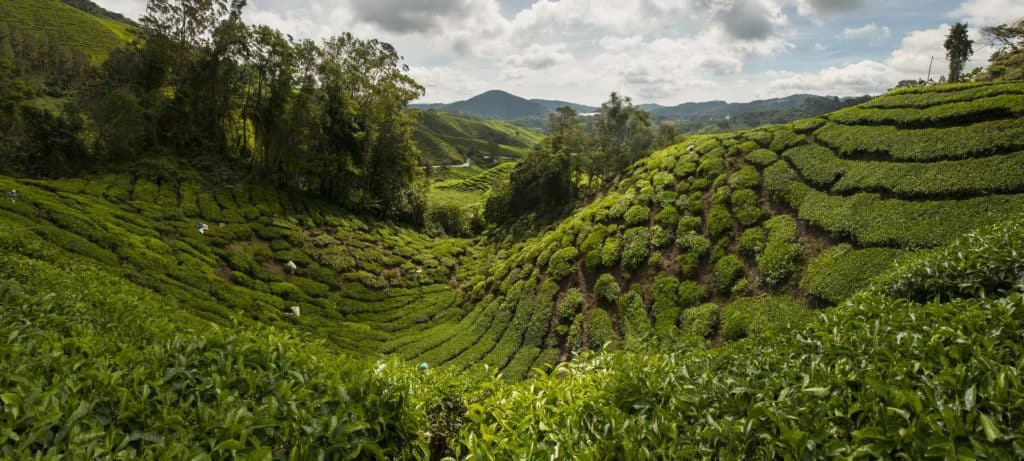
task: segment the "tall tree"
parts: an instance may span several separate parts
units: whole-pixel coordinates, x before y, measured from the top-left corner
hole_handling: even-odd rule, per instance
[[[968,24],[958,22],[952,26],[944,44],[947,54],[950,72],[948,81],[952,83],[958,82],[961,80],[966,63],[973,53],[973,42],[968,35]]]

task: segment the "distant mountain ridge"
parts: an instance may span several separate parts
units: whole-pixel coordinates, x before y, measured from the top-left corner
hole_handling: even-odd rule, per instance
[[[478,117],[511,121],[532,118],[542,118],[560,107],[568,106],[580,113],[590,113],[599,111],[599,107],[563,101],[538,99],[526,99],[501,90],[491,90],[466,100],[447,104],[440,103],[430,104],[414,104],[409,107],[426,110],[432,109],[438,111]],[[750,113],[791,110],[799,108],[809,102],[822,102],[827,101],[835,103],[855,99],[807,94],[796,94],[785,97],[751,101],[742,103],[731,103],[719,100],[700,102],[687,102],[674,106],[666,106],[658,104],[639,104],[657,120],[667,120],[682,121],[705,118],[721,118]]]

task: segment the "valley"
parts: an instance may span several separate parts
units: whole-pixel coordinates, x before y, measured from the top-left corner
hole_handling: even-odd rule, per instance
[[[717,102],[645,108],[615,94],[600,108],[495,93],[450,105],[412,105],[424,89],[406,75],[392,46],[345,35],[319,45],[241,22],[241,7],[216,2],[226,13],[210,15],[210,34],[179,39],[161,30],[185,12],[162,12],[130,25],[89,6],[2,0],[0,45],[78,57],[55,61],[19,54],[8,63],[0,54],[0,129],[0,317],[0,459],[734,459],[1017,458],[1022,453],[1024,324],[1024,81],[1004,79],[895,88],[873,98],[790,97],[733,105]],[[738,106],[750,108],[741,130],[716,124]],[[660,117],[695,129],[661,131]],[[146,44],[130,41],[136,30],[149,38]]]

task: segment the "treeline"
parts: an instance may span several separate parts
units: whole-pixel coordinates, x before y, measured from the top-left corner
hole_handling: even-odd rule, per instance
[[[598,116],[584,120],[570,107],[563,107],[550,114],[547,121],[547,137],[516,165],[508,182],[498,187],[486,203],[485,214],[490,222],[503,222],[531,213],[543,214],[557,211],[598,190],[600,186],[654,149],[665,147],[675,142],[679,132],[672,124],[662,124],[656,127],[647,111],[633,105],[631,99],[612,92],[609,100],[603,103]]]
[[[87,150],[78,135],[82,130],[82,123],[79,117],[67,117],[60,113],[59,106],[64,99],[77,93],[94,72],[87,55],[81,50],[66,46],[59,39],[44,32],[31,30],[0,22],[0,134],[0,172],[37,176],[49,174],[65,174],[81,167],[87,156]]]
[[[230,162],[282,186],[317,194],[350,208],[414,222],[422,219],[425,203],[415,184],[420,175],[418,151],[410,140],[414,114],[404,108],[425,91],[410,76],[393,46],[376,40],[361,40],[347,33],[321,42],[298,40],[265,26],[249,26],[242,21],[243,0],[151,0],[139,24],[138,39],[113,53],[99,70],[78,80],[82,90],[70,95],[53,119],[67,122],[49,133],[50,138],[70,137],[78,145],[76,149],[25,148],[26,142],[0,150],[0,157],[8,172],[47,176],[67,174],[74,166],[167,157],[182,159],[200,167],[217,162]],[[53,66],[8,72],[6,80],[24,80],[28,73],[55,75],[60,72]],[[5,98],[14,112],[24,112],[25,104],[18,104],[34,95]],[[72,166],[54,169],[45,166],[56,162]]]
[[[678,123],[679,131],[684,134],[708,134],[732,131],[738,131],[755,128],[766,125],[784,124],[797,120],[818,116],[863,103],[871,99],[870,95],[866,96],[842,98],[831,96],[812,96],[803,101],[798,107],[780,110],[751,112],[734,115],[727,118],[722,117],[704,118],[683,121]]]

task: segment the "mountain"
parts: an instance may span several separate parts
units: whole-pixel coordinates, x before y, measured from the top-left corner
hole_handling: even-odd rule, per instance
[[[550,112],[544,105],[498,90],[491,90],[466,100],[447,104],[416,104],[409,107],[421,109],[434,109],[440,111],[489,119],[510,120],[532,117],[544,117]]]
[[[793,121],[803,117],[816,116],[861,102],[867,99],[843,98],[805,94],[797,94],[786,97],[754,101],[743,103],[730,103],[723,101],[689,102],[673,106],[654,104],[642,104],[638,106],[650,112],[654,119],[671,121],[716,120],[758,113],[753,119],[764,119],[773,123]],[[464,101],[447,104],[414,104],[409,107],[515,122],[522,125],[536,128],[542,126],[547,115],[560,107],[569,106],[579,113],[593,113],[599,111],[598,107],[557,100],[532,99],[528,100],[503,91],[492,90]]]
[[[826,103],[840,104],[843,100],[837,97],[821,96],[806,94],[797,94],[786,97],[752,101],[744,103],[730,103],[723,101],[689,102],[670,107],[654,104],[643,104],[639,106],[648,111],[655,119],[682,121],[701,118],[715,118],[734,117],[742,114],[785,111],[796,109],[803,106]],[[826,113],[841,107],[833,107],[820,113]]]

